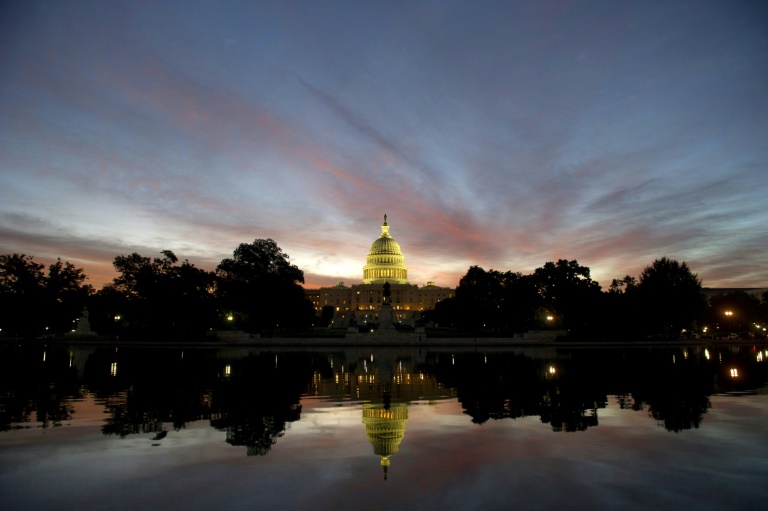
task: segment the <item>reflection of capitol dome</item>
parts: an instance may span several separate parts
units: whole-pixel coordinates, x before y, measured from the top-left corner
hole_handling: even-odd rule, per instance
[[[363,284],[382,284],[387,281],[393,284],[407,284],[407,268],[404,264],[404,258],[399,245],[389,234],[389,228],[385,214],[381,236],[373,242],[369,253],[367,257],[367,263],[363,269]]]
[[[385,481],[390,463],[389,456],[398,452],[399,445],[404,437],[405,429],[405,424],[408,418],[407,403],[392,403],[387,410],[383,403],[363,405],[363,418],[369,442],[373,445],[375,454],[381,457],[381,464],[383,468]]]

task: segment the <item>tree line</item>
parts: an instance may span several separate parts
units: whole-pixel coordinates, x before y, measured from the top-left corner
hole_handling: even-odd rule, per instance
[[[233,329],[270,334],[276,329],[304,329],[314,323],[314,310],[301,285],[304,281],[303,273],[271,239],[257,239],[250,243],[239,244],[231,257],[223,259],[214,271],[206,271],[185,260],[181,263],[171,250],[161,251],[161,257],[150,258],[136,253],[116,256],[112,264],[119,275],[97,292],[87,283],[83,270],[59,259],[45,271],[45,266],[34,261],[34,257],[23,254],[0,254],[0,333],[17,337],[37,337],[47,335],[61,335],[72,331],[83,311],[88,310],[91,328],[98,334],[131,338],[193,339],[204,336],[212,330]]]
[[[708,335],[735,332],[763,332],[754,325],[765,326],[768,321],[768,293],[763,294],[762,300],[743,291],[720,294],[708,301],[703,293],[701,281],[686,263],[663,257],[644,268],[638,278],[631,276],[613,280],[607,292],[590,277],[590,269],[574,260],[561,259],[556,262],[548,262],[528,275],[510,271],[485,270],[473,265],[461,279],[453,297],[439,302],[435,308],[426,314],[427,319],[437,325],[463,330],[469,333],[508,334],[536,329],[561,329],[571,338],[610,339],[648,337],[668,338],[698,334],[708,324]]]
[[[102,335],[142,338],[194,339],[214,330],[229,329],[271,335],[278,331],[298,331],[320,323],[303,289],[304,274],[271,238],[238,245],[231,257],[223,259],[214,271],[203,270],[186,260],[180,262],[170,249],[153,258],[134,253],[116,256],[112,264],[119,275],[97,292],[86,282],[84,270],[60,259],[46,268],[24,253],[0,255],[0,334],[15,337],[59,336],[73,330],[82,312],[87,309],[92,330]],[[565,330],[569,337],[609,338],[674,337],[703,330],[703,325],[711,325],[709,333],[750,331],[768,323],[768,292],[760,299],[741,291],[720,295],[707,302],[702,292],[701,280],[685,263],[662,257],[645,268],[637,278],[630,276],[614,280],[606,292],[590,275],[590,269],[574,260],[549,261],[529,275],[471,266],[461,279],[453,297],[439,302],[434,309],[424,313],[423,320],[441,327],[456,329],[473,334],[507,335],[542,328]]]

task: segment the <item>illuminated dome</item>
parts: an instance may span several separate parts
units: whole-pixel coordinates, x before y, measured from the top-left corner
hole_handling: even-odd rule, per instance
[[[389,234],[389,227],[387,223],[387,215],[384,215],[384,222],[382,226],[382,232],[380,237],[374,241],[367,257],[367,263],[363,269],[363,284],[383,284],[388,281],[391,284],[407,284],[407,268],[404,264],[404,258],[399,245]]]

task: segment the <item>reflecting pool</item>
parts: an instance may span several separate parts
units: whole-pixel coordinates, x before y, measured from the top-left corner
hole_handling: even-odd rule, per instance
[[[325,350],[163,348],[43,345],[1,347],[0,372],[0,509],[426,509],[763,509],[768,509],[768,350],[765,345],[609,348],[558,348],[491,350],[338,348]]]

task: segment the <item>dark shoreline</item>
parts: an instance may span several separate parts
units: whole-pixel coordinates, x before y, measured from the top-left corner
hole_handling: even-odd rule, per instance
[[[327,338],[256,338],[239,341],[220,341],[216,340],[186,341],[151,340],[147,341],[117,339],[102,337],[60,337],[41,339],[0,338],[0,344],[51,345],[115,346],[138,347],[184,347],[217,348],[248,347],[293,348],[297,347],[310,348],[359,347],[371,348],[402,347],[425,348],[453,347],[460,348],[491,348],[546,347],[550,348],[643,347],[732,346],[740,346],[760,344],[768,344],[768,340],[723,339],[719,340],[704,339],[672,340],[623,340],[609,341],[557,340],[529,340],[509,338],[425,338],[420,340],[415,336],[377,338],[373,336],[369,339]]]

